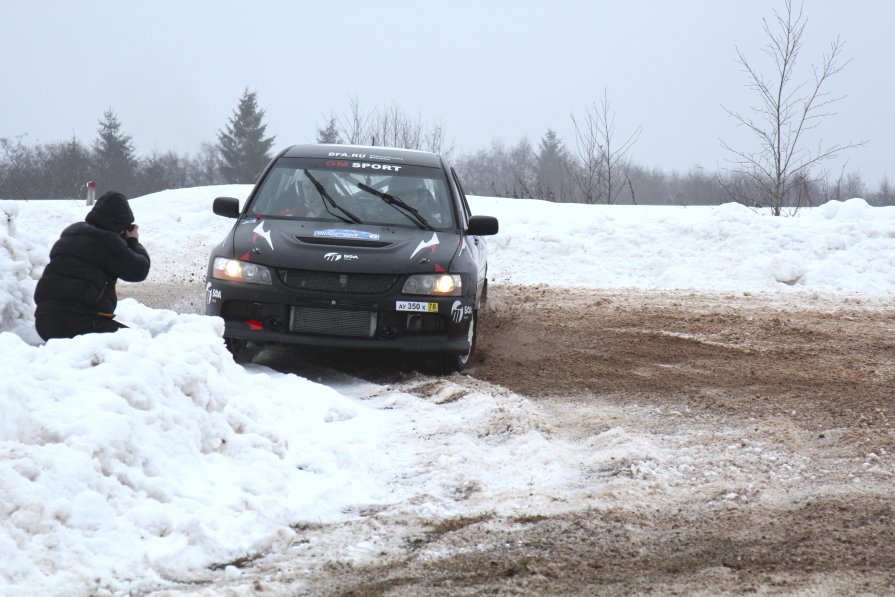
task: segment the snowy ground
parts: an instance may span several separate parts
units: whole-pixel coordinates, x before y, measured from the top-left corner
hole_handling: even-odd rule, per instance
[[[34,332],[31,293],[60,230],[87,213],[82,201],[10,201],[0,203],[6,217],[0,226],[0,343],[3,351],[0,402],[0,594],[118,594],[147,592],[189,581],[240,576],[236,562],[284,550],[312,525],[361,522],[368,512],[391,512],[433,521],[478,512],[486,502],[491,512],[509,516],[562,513],[575,503],[555,496],[580,491],[582,475],[622,460],[657,487],[673,487],[684,466],[727,475],[732,471],[683,435],[660,443],[621,425],[605,429],[586,443],[554,436],[550,412],[525,397],[486,383],[439,382],[425,393],[412,386],[377,385],[344,376],[321,383],[259,365],[237,366],[223,347],[221,321],[199,315],[201,305],[183,309],[194,296],[160,310],[127,298],[119,304],[118,318],[133,328],[114,334],[41,342]],[[895,292],[895,208],[872,208],[860,199],[830,203],[789,218],[772,218],[733,204],[716,207],[585,206],[480,197],[470,199],[474,212],[498,216],[502,231],[489,242],[492,283],[588,288],[691,289],[712,292],[754,293],[793,303],[829,296],[887,305]],[[142,239],[154,263],[147,285],[181,284],[184,289],[201,287],[207,255],[233,221],[211,214],[211,199],[222,194],[245,198],[249,186],[172,190],[132,200]],[[365,561],[393,547],[369,528],[356,543],[336,542],[342,561]],[[799,454],[766,453],[757,445],[740,449],[741,457],[786,464],[774,470],[798,476],[806,464]],[[614,477],[590,492],[648,502],[650,493]],[[327,549],[324,539],[307,548]]]

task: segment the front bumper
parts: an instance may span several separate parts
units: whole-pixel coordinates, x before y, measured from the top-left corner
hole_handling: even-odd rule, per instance
[[[474,297],[430,297],[408,296],[395,292],[368,294],[363,286],[350,293],[288,287],[276,277],[271,285],[246,284],[214,279],[209,279],[206,285],[206,314],[223,317],[225,324],[224,337],[263,343],[281,343],[332,348],[351,348],[464,354],[469,351],[469,327],[472,323]],[[391,286],[400,289],[400,283]]]

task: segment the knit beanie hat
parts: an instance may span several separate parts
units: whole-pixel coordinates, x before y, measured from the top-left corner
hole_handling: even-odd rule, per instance
[[[100,228],[117,232],[125,229],[134,222],[134,216],[126,198],[121,192],[109,191],[99,197],[85,219],[89,223]]]

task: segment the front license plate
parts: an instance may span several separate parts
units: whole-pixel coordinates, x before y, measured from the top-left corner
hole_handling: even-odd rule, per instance
[[[399,301],[396,301],[396,311],[427,312],[434,313],[438,312],[438,303],[432,302]]]

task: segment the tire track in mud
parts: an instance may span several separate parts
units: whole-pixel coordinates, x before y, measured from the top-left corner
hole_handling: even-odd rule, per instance
[[[815,425],[891,424],[895,402],[895,308],[874,301],[838,300],[802,295],[711,295],[681,291],[610,291],[529,287],[501,287],[492,293],[479,340],[480,352],[470,374],[528,396],[567,396],[579,394],[623,394],[644,402],[666,403],[669,398],[683,400],[692,408],[768,415],[795,410],[805,422],[814,421]]]

